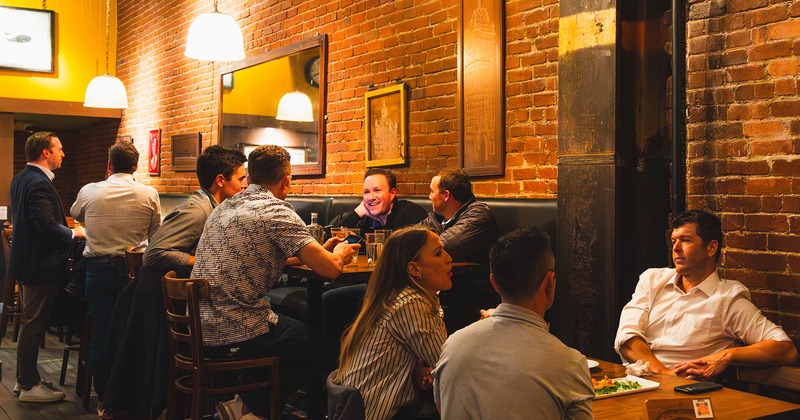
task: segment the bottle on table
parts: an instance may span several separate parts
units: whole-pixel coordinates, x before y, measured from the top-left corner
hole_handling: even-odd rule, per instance
[[[325,241],[324,236],[324,231],[323,227],[318,222],[318,213],[311,213],[311,223],[307,227],[308,231],[315,240],[322,245]]]

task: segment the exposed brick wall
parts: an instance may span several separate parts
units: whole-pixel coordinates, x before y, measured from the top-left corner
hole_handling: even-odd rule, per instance
[[[408,1],[220,1],[219,9],[233,16],[243,29],[248,57],[322,33],[329,34],[327,154],[326,178],[296,181],[294,194],[350,194],[358,191],[364,169],[364,95],[369,85],[383,86],[400,77],[409,86],[409,165],[396,168],[401,194],[427,195],[430,177],[441,167],[458,165],[457,152],[456,80],[457,58],[457,0]],[[183,56],[185,39],[191,19],[210,8],[207,4],[184,0],[163,1],[119,0],[118,75],[127,87],[131,106],[125,111],[120,134],[133,136],[139,150],[145,150],[148,129],[162,129],[162,176],[142,178],[163,193],[187,193],[197,187],[193,174],[170,171],[171,135],[202,132],[204,146],[217,143],[218,65],[191,60]],[[557,47],[558,1],[533,2],[518,0],[506,2],[507,69],[506,82],[507,131],[505,176],[478,179],[475,186],[478,196],[535,197],[555,197],[557,186]]]
[[[687,102],[689,106],[687,195],[690,208],[707,208],[722,217],[726,248],[722,261],[724,276],[741,281],[752,289],[753,300],[772,320],[780,322],[793,337],[800,336],[800,189],[800,86],[797,79],[800,67],[800,2],[744,0],[740,1],[691,1],[689,12]]]

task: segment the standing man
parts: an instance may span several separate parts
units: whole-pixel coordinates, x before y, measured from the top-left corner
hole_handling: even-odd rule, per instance
[[[447,329],[449,334],[480,319],[480,309],[496,307],[500,301],[500,297],[489,282],[489,250],[498,238],[498,229],[495,217],[488,205],[476,201],[468,175],[462,169],[442,169],[431,180],[429,198],[432,204],[432,210],[421,224],[436,231],[440,236],[446,250],[456,262],[469,262],[481,264],[480,272],[453,277],[453,287],[449,290],[440,292],[440,299],[444,312]]]
[[[720,278],[716,269],[722,246],[721,222],[717,217],[704,211],[690,210],[678,216],[672,223],[672,254],[675,268],[647,269],[641,276],[631,300],[622,310],[619,327],[615,340],[615,349],[625,361],[650,361],[650,371],[677,375],[699,380],[707,380],[718,376],[728,366],[766,366],[796,364],[798,354],[794,344],[782,328],[769,321],[751,301],[748,289],[739,282]]]
[[[247,187],[245,167],[246,158],[241,151],[213,144],[205,149],[197,161],[196,174],[201,188],[197,190],[165,217],[160,228],[150,240],[143,257],[143,263],[136,282],[126,287],[119,295],[112,324],[119,333],[118,341],[109,343],[110,354],[117,353],[113,360],[109,360],[108,381],[104,399],[104,410],[113,413],[133,411],[136,418],[157,418],[165,408],[168,382],[167,367],[169,363],[167,327],[161,283],[162,276],[171,270],[175,270],[179,277],[188,277],[194,262],[196,248],[207,218],[218,205]]]
[[[303,322],[273,312],[265,296],[280,278],[288,258],[295,256],[316,273],[331,279],[339,277],[345,264],[351,261],[359,246],[339,242],[338,238],[327,241],[326,248],[316,242],[290,204],[284,201],[290,191],[291,179],[290,155],[280,146],[264,145],[250,153],[248,161],[249,176],[247,189],[222,203],[209,216],[197,247],[195,263],[190,277],[210,279],[210,297],[200,303],[204,343],[209,357],[224,357],[234,355],[277,355],[281,357],[281,391],[283,404],[292,392],[311,379],[320,357],[309,355],[319,350],[319,346],[310,346],[307,329]],[[263,389],[242,394],[243,403],[256,415],[267,416],[269,406],[263,397]]]
[[[365,173],[363,184],[363,201],[351,212],[345,213],[333,219],[330,225],[360,228],[362,234],[372,232],[376,229],[398,229],[402,227],[415,224],[425,219],[426,214],[423,208],[410,201],[397,199],[396,178],[392,172],[381,168],[372,168]]]
[[[548,332],[548,326],[543,317],[554,301],[556,284],[555,273],[555,262],[548,235],[539,229],[531,228],[513,232],[499,239],[491,251],[491,282],[502,297],[502,302],[489,318],[472,324],[452,334],[442,347],[442,354],[432,374],[434,381],[434,397],[443,419],[482,419],[497,418],[500,412],[503,419],[591,419],[594,394],[586,358],[576,350],[568,347]]]
[[[67,227],[65,215],[59,196],[52,182],[55,176],[52,172],[60,168],[65,155],[59,138],[53,132],[36,132],[26,140],[25,149],[28,162],[25,168],[13,178],[10,191],[13,214],[13,239],[9,254],[8,277],[19,281],[23,307],[17,352],[16,376],[20,391],[19,402],[47,402],[58,401],[64,398],[64,393],[41,381],[37,366],[39,347],[49,323],[54,301],[61,284],[66,281],[67,267],[67,253],[72,239],[85,237],[85,230],[80,225],[71,230]]]
[[[127,247],[140,245],[155,233],[161,224],[160,203],[157,191],[153,188],[136,182],[133,177],[138,165],[139,154],[132,143],[122,142],[110,147],[107,170],[110,175],[105,181],[87,184],[79,192],[75,202],[70,209],[75,220],[85,223],[87,240],[83,255],[86,260],[86,289],[87,307],[91,320],[92,331],[89,358],[98,399],[102,404],[107,378],[106,359],[110,319],[117,295],[129,283],[124,258]]]

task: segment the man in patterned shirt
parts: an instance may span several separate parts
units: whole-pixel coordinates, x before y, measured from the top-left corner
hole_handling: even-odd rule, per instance
[[[286,150],[273,144],[257,147],[249,156],[249,184],[248,189],[220,204],[209,216],[197,247],[192,277],[207,278],[210,282],[210,298],[200,303],[205,349],[211,357],[266,355],[281,356],[281,384],[282,402],[314,374],[312,364],[316,359],[309,353],[320,346],[310,345],[309,335],[303,322],[273,312],[265,296],[279,279],[288,259],[296,257],[318,274],[333,279],[340,275],[345,264],[351,261],[359,246],[332,240],[321,246],[310,235],[303,221],[285,199],[290,189],[291,175],[290,157]],[[263,391],[252,391],[241,396],[245,404],[253,414],[264,417],[268,411],[268,405],[263,396]]]

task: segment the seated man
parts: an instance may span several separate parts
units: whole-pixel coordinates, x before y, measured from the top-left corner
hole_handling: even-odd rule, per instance
[[[648,269],[641,276],[631,300],[622,310],[619,327],[615,340],[615,350],[627,361],[650,361],[650,371],[678,375],[700,380],[714,378],[729,366],[764,366],[797,363],[797,352],[791,340],[781,328],[768,320],[750,300],[749,290],[739,282],[721,279],[716,268],[721,251],[722,239],[721,221],[708,212],[692,210],[679,215],[672,223],[672,254],[675,268]]]
[[[502,302],[488,319],[471,324],[450,336],[442,347],[442,354],[432,374],[434,381],[434,397],[443,419],[488,419],[492,418],[523,419],[592,418],[592,402],[595,395],[585,357],[577,351],[568,347],[548,332],[548,326],[543,317],[554,301],[556,284],[554,269],[555,261],[548,235],[537,228],[514,231],[499,239],[490,252],[491,282],[501,296]]]
[[[281,395],[283,404],[291,393],[320,373],[321,358],[319,345],[310,343],[309,334],[303,322],[273,312],[265,296],[278,280],[289,257],[296,256],[316,273],[332,280],[340,275],[345,264],[351,261],[359,246],[339,242],[338,238],[326,243],[328,250],[314,240],[302,220],[285,200],[291,186],[291,168],[289,152],[279,146],[263,145],[251,152],[248,159],[249,171],[248,188],[217,206],[208,218],[197,247],[192,277],[210,279],[210,295],[200,303],[204,345],[209,357],[277,355],[281,358]],[[242,394],[243,403],[256,415],[266,416],[269,410],[262,389]]]
[[[489,282],[489,250],[498,238],[498,229],[494,214],[487,204],[476,201],[468,175],[461,169],[443,169],[432,178],[429,198],[432,204],[432,210],[421,224],[438,232],[446,250],[455,262],[469,262],[481,264],[481,269],[477,272],[453,277],[453,288],[440,292],[440,299],[444,312],[446,326],[449,334],[480,319],[480,308],[495,307],[500,301],[500,297]]]
[[[247,187],[245,165],[247,159],[241,151],[212,144],[197,159],[196,174],[201,188],[197,190],[167,215],[160,228],[152,238],[144,254],[138,280],[124,288],[117,301],[111,323],[119,333],[109,351],[109,355],[115,354],[109,372],[109,380],[104,403],[106,411],[110,413],[133,411],[136,418],[156,418],[166,406],[168,350],[166,321],[161,284],[162,276],[171,270],[175,270],[179,277],[188,277],[194,261],[194,254],[206,220],[214,208],[227,199]]]
[[[348,212],[334,218],[331,223],[332,226],[342,226],[361,229],[362,234],[374,231],[376,229],[398,229],[402,227],[415,224],[425,219],[426,214],[423,208],[413,202],[397,199],[396,178],[392,172],[379,168],[372,168],[366,172],[363,183],[363,201],[352,212]]]

